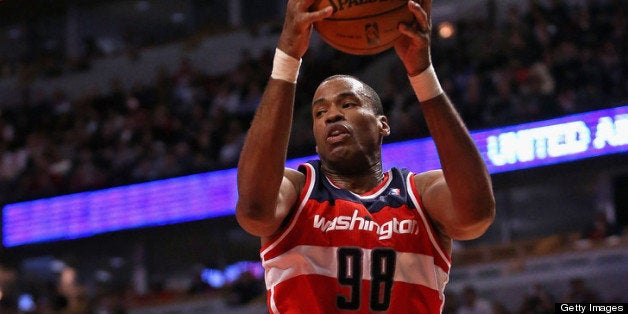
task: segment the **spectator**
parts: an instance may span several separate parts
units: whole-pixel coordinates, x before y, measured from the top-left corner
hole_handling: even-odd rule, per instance
[[[523,301],[519,309],[518,314],[545,314],[554,313],[554,303],[556,302],[554,296],[548,291],[539,283],[535,283],[531,288],[529,292],[524,296]]]
[[[577,277],[569,280],[569,288],[567,292],[562,301],[566,303],[592,303],[601,302],[598,293],[592,289],[588,287],[584,279],[585,278]]]
[[[605,239],[612,236],[617,236],[620,234],[620,230],[618,226],[613,222],[609,220],[606,213],[602,211],[596,211],[592,223],[583,231],[582,238],[595,241]]]
[[[442,312],[442,314],[456,314],[458,310],[459,304],[459,302],[458,295],[454,293],[449,290],[445,290],[445,301],[444,306]]]
[[[228,124],[227,135],[226,133],[225,142],[220,151],[219,158],[219,162],[223,168],[234,167],[237,162],[240,151],[244,143],[245,131],[240,121],[236,119],[231,119]]]
[[[456,314],[486,314],[492,312],[492,305],[490,301],[484,298],[477,295],[477,292],[475,287],[469,285],[464,287],[461,296],[461,301]]]
[[[256,298],[262,296],[265,290],[262,281],[258,280],[252,273],[247,271],[241,274],[232,284],[230,288],[230,292],[227,300],[229,304],[234,306],[243,305],[248,303],[252,301]]]

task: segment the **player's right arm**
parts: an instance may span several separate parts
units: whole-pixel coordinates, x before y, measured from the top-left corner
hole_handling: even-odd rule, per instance
[[[239,223],[246,231],[263,239],[268,238],[277,232],[296,202],[304,181],[304,176],[295,170],[285,169],[287,150],[292,121],[296,84],[292,81],[270,77],[264,92],[260,104],[253,119],[240,155],[237,174],[238,200],[236,207],[236,217]],[[289,0],[284,25],[278,43],[279,50],[296,60],[300,60],[308,48],[313,23],[332,14],[331,7],[315,12],[307,11],[315,0]]]
[[[238,200],[236,206],[236,217],[241,227],[251,234],[264,238],[269,237],[276,232],[292,206],[296,202],[297,188],[288,175],[283,175],[290,172],[285,168],[287,149],[292,121],[294,97],[296,84],[270,78],[259,106],[249,129],[240,155],[237,172]]]

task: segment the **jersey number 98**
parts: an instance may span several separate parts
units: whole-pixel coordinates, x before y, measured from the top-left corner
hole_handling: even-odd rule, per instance
[[[369,302],[371,310],[378,311],[382,311],[387,310],[390,304],[391,294],[394,279],[396,255],[394,250],[385,248],[379,248],[371,250],[371,258],[370,273],[371,281],[370,298]],[[344,310],[358,310],[361,304],[360,300],[363,270],[362,265],[363,252],[360,248],[348,247],[340,247],[337,252],[338,266],[338,272],[337,276],[339,284],[350,287],[350,292],[348,296],[342,295],[337,296],[336,303],[338,308]]]

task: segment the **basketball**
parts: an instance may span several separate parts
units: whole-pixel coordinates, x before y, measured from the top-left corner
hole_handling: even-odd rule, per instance
[[[401,36],[397,28],[400,22],[411,22],[414,17],[407,7],[408,0],[317,0],[310,10],[319,10],[331,5],[333,13],[330,17],[314,23],[314,27],[324,41],[336,49],[350,54],[359,55],[377,54],[384,51],[393,46],[395,40]]]

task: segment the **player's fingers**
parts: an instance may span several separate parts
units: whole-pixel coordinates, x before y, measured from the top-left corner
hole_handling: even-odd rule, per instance
[[[417,24],[413,24],[401,23],[400,24],[398,29],[400,33],[409,37],[413,39],[420,40],[424,40],[428,36],[426,31],[419,30]]]
[[[330,5],[320,10],[314,11],[308,13],[305,18],[306,22],[311,23],[321,20],[328,17],[333,13],[333,9]]]
[[[410,11],[414,14],[416,21],[418,24],[420,30],[425,32],[429,32],[430,28],[430,23],[429,18],[427,13],[421,5],[417,2],[410,0],[412,1],[408,1],[408,7]]]
[[[427,18],[428,20],[429,21],[431,17],[432,1],[433,0],[423,0],[421,3],[421,5],[426,13]]]

